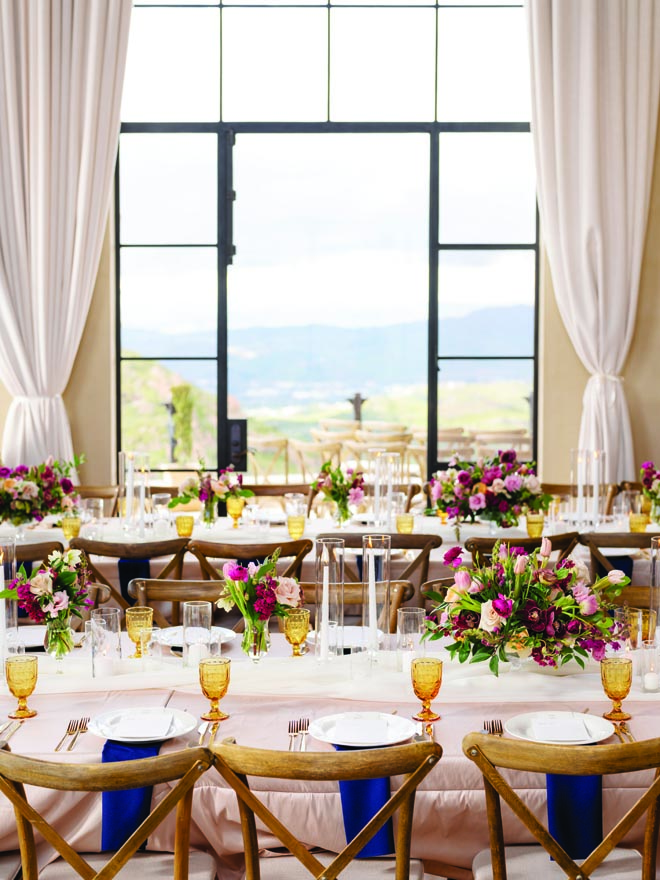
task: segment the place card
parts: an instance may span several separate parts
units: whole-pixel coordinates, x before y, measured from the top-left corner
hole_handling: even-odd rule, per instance
[[[583,717],[579,714],[555,713],[547,713],[540,717],[532,719],[530,735],[533,739],[546,742],[571,742],[582,741],[591,737]]]
[[[171,712],[165,711],[161,713],[148,713],[136,711],[123,715],[119,720],[113,731],[113,735],[124,739],[137,738],[135,739],[161,738],[167,736],[172,725],[173,717]]]

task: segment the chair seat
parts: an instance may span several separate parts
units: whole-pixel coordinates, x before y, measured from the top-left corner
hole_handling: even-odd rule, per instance
[[[145,852],[134,855],[126,865],[114,876],[119,880],[134,880],[139,876],[140,880],[160,880],[174,876],[174,855],[167,853]],[[216,880],[216,866],[214,858],[205,852],[191,851],[189,857],[189,880]],[[42,869],[39,875],[39,880],[80,880],[79,876],[70,865],[60,858]],[[83,856],[94,870],[100,871],[108,859],[108,854],[100,853],[91,853]]]
[[[394,880],[396,871],[396,863],[394,858],[379,857],[368,859],[357,859],[351,862],[342,872],[340,876],[343,880]],[[308,870],[293,856],[275,856],[259,859],[259,867],[261,880],[311,880],[311,876]],[[424,874],[423,862],[413,859],[410,863],[410,880],[423,880]],[[335,857],[335,853],[325,852],[314,852],[313,855],[326,867]]]
[[[507,875],[507,880],[528,880],[532,877],[536,880],[556,880],[567,877],[541,846],[530,846],[521,846],[505,847],[505,856]],[[637,880],[641,877],[642,857],[636,850],[631,849],[615,848],[606,859],[589,877],[604,880]],[[493,880],[490,850],[481,850],[473,860],[472,870],[474,880]]]

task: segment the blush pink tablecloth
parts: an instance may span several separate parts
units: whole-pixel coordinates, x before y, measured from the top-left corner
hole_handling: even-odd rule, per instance
[[[514,671],[495,679],[482,668],[446,664],[444,684],[436,704],[443,718],[436,726],[436,738],[443,748],[443,759],[423,783],[416,802],[412,854],[454,868],[448,875],[463,878],[475,853],[489,844],[481,778],[473,764],[462,755],[461,742],[467,732],[480,729],[485,718],[509,718],[522,712],[543,709],[601,712],[607,707],[597,672],[561,677]],[[289,720],[305,717],[313,719],[343,711],[393,711],[409,718],[418,708],[405,674],[396,670],[395,654],[385,656],[378,669],[369,671],[345,658],[322,669],[311,656],[292,659],[282,636],[273,635],[273,652],[256,667],[242,657],[237,640],[223,649],[232,659],[232,683],[222,706],[231,716],[222,726],[220,736],[232,736],[241,744],[287,750]],[[39,714],[24,724],[11,742],[13,750],[52,761],[99,761],[104,740],[88,734],[80,738],[74,752],[52,752],[70,717],[93,716],[118,707],[170,706],[199,716],[208,705],[199,690],[194,671],[183,670],[176,662],[159,670],[145,670],[138,661],[124,661],[120,675],[92,681],[76,651],[64,676],[54,676],[48,658],[41,658],[38,688],[30,701]],[[266,791],[267,802],[306,843],[332,848],[344,845],[338,789],[334,783],[307,785],[271,780],[255,786]],[[243,850],[236,799],[213,770],[198,782],[194,795],[192,844],[214,852],[224,878],[239,877]],[[68,829],[75,847],[81,851],[100,848],[100,796],[37,791],[35,804]],[[659,696],[642,694],[637,681],[627,704],[633,715],[632,727],[638,738],[653,737],[657,731]],[[605,779],[605,820],[631,801],[643,781],[627,777]],[[544,777],[517,773],[514,783],[534,809],[543,812],[545,800]],[[9,803],[0,798],[0,851],[16,848],[15,823]],[[152,848],[171,848],[173,840],[173,822],[169,821],[149,840]],[[505,820],[507,842],[523,842],[528,839],[517,822]],[[4,716],[15,703],[4,687],[0,696],[0,716]],[[163,751],[185,747],[192,734],[164,743]],[[326,750],[332,747],[308,738],[309,749]],[[262,843],[265,847],[277,845],[271,836],[263,833]],[[636,827],[630,838],[639,843],[642,831]],[[163,797],[164,791],[156,789],[155,798]],[[43,848],[41,861],[50,858]]]

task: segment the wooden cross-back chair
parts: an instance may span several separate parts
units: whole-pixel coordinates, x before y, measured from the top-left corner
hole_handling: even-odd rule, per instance
[[[385,606],[378,622],[378,627],[390,633],[395,633],[397,626],[397,612],[403,602],[411,599],[414,593],[414,586],[408,581],[402,580],[390,581],[390,596],[389,615],[387,621],[383,616],[386,612]],[[363,602],[363,589],[362,584],[345,584],[343,590],[344,612],[345,617],[358,615]],[[316,608],[316,583],[300,583],[303,594],[303,605]],[[380,596],[377,601],[381,603]]]
[[[214,880],[216,873],[215,861],[209,854],[190,851],[190,819],[194,784],[212,765],[213,758],[206,749],[194,748],[150,758],[103,764],[78,764],[50,762],[13,754],[7,750],[0,750],[0,792],[13,804],[22,862],[22,880],[44,880],[75,876],[93,880],[102,873],[104,880],[110,880],[130,861],[132,873],[124,875],[137,877],[151,870],[149,876],[172,877],[182,880]],[[79,854],[31,803],[26,792],[26,786],[62,791],[100,792],[125,790],[171,782],[176,783],[116,853]],[[173,810],[177,810],[174,853],[137,852],[147,839]],[[34,828],[62,857],[39,871],[35,847]],[[65,862],[72,867],[66,871],[62,870]]]
[[[98,570],[91,557],[96,556],[135,560],[149,560],[170,557],[156,577],[162,579],[172,576],[179,579],[182,577],[183,562],[188,543],[187,537],[137,543],[124,543],[111,541],[93,540],[79,537],[71,540],[69,544],[71,548],[83,551],[88,561],[90,570],[96,581],[109,587],[113,598],[124,611],[130,605],[118,589]]]
[[[414,594],[411,601],[420,607],[424,606],[424,600],[421,594],[421,586],[428,578],[429,563],[432,550],[439,548],[442,544],[442,539],[439,535],[427,534],[413,534],[409,535],[394,533],[384,533],[389,534],[392,550],[418,551],[414,557],[405,567],[403,571],[397,572],[396,579],[410,581],[414,587]],[[317,539],[326,538],[342,538],[346,549],[362,549],[364,534],[348,532],[318,534]],[[362,579],[359,574],[357,567],[345,560],[344,567],[344,577],[347,582],[359,583]]]
[[[104,505],[104,515],[112,517],[118,515],[118,499],[119,489],[118,485],[80,485],[75,487],[75,492],[81,499],[94,498],[99,498],[103,499]]]
[[[137,578],[130,581],[128,588],[129,595],[136,599],[136,604],[140,606],[148,606],[154,609],[154,624],[161,627],[166,627],[179,624],[181,620],[180,607],[181,603],[187,601],[208,601],[215,604],[221,590],[218,586],[216,581],[206,580],[178,580],[170,579],[166,580]],[[164,603],[172,603],[172,619],[170,623],[158,607],[154,607],[154,603]]]
[[[649,532],[639,533],[617,532],[589,532],[580,534],[580,542],[589,549],[592,578],[596,578],[599,566],[606,572],[611,571],[617,568],[616,561],[608,558],[605,554],[606,548],[628,549],[632,551],[648,549],[651,547],[651,538],[660,536],[660,532],[653,533]]]
[[[462,740],[464,754],[478,766],[483,775],[490,837],[490,851],[484,850],[475,857],[472,868],[474,880],[543,880],[562,876],[586,879],[593,876],[621,880],[654,880],[659,819],[658,802],[660,795],[660,738],[627,744],[583,746],[547,745],[471,733]],[[642,795],[579,866],[573,861],[513,789],[499,769],[545,774],[551,767],[553,773],[575,776],[631,773],[651,769],[656,771],[650,786],[641,785]],[[505,847],[501,807],[502,798],[541,845]],[[642,854],[617,846],[645,812],[647,816]],[[601,871],[593,874],[602,863]]]
[[[312,541],[307,538],[294,541],[241,544],[223,543],[192,540],[188,547],[189,552],[198,559],[203,579],[222,580],[222,576],[219,570],[222,561],[235,560],[241,562],[253,560],[262,560],[268,556],[272,556],[276,549],[281,548],[280,560],[292,559],[289,563],[282,566],[279,575],[300,578],[302,565],[304,559],[314,546]],[[211,560],[217,561],[215,565]]]
[[[326,753],[294,753],[241,747],[229,741],[213,747],[215,768],[236,793],[241,820],[245,853],[247,880],[272,880],[276,877],[289,880],[312,877],[334,880],[338,877],[374,877],[379,875],[397,880],[408,880],[409,876],[419,880],[423,877],[423,864],[416,860],[411,865],[410,852],[415,790],[440,759],[443,750],[437,743],[427,742],[383,748]],[[248,785],[248,778],[270,778],[309,781],[330,781],[368,779],[404,775],[404,781],[378,812],[340,853],[312,853],[266,806]],[[396,860],[379,858],[372,861],[360,860],[359,865],[351,864],[358,853],[395,812],[399,812],[395,846]],[[260,859],[256,819],[265,825],[291,853],[290,857]],[[305,844],[313,844],[314,827],[310,827]],[[310,823],[316,822],[310,812]]]
[[[307,506],[309,511],[314,494],[311,489],[309,483],[268,483],[248,484],[244,483],[242,488],[251,490],[255,495],[246,499],[246,501],[253,501],[258,504],[261,499],[266,499],[278,502],[282,509],[285,510],[285,502],[284,495],[292,493],[304,494],[307,499]]]
[[[541,547],[542,538],[522,538],[514,537],[510,538],[494,537],[470,537],[465,543],[465,548],[472,556],[474,563],[479,565],[488,564],[492,555],[493,548],[496,542],[512,547],[522,547],[528,554]],[[556,561],[560,562],[567,558],[581,540],[578,532],[568,532],[561,534],[548,536],[552,546],[553,556],[557,553]]]

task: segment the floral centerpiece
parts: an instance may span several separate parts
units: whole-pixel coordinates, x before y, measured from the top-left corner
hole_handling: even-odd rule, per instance
[[[533,462],[519,463],[515,450],[500,451],[496,457],[472,463],[452,458],[446,471],[437,472],[429,482],[430,495],[438,510],[444,512],[456,526],[463,521],[474,521],[477,516],[503,527],[515,526],[523,510],[534,512],[547,511],[552,497],[543,491]]]
[[[58,462],[51,457],[41,464],[32,466],[20,465],[13,468],[0,467],[0,520],[9,522],[16,526],[20,526],[32,521],[41,521],[47,514],[58,514],[75,507],[78,499],[71,477],[72,470],[80,465],[84,460],[83,456],[74,458],[73,462]]]
[[[82,609],[91,605],[87,590],[90,579],[86,562],[80,550],[69,550],[63,553],[55,550],[48,558],[47,564],[31,575],[27,575],[23,566],[19,570],[17,577],[11,581],[8,588],[0,592],[0,598],[17,600],[19,608],[23,609],[34,623],[46,624],[45,649],[59,661],[74,648],[69,620],[72,615],[80,618]]]
[[[279,549],[260,564],[250,562],[246,567],[234,562],[223,565],[224,588],[216,603],[218,607],[228,611],[236,607],[242,615],[245,626],[242,642],[242,648],[254,662],[258,661],[268,650],[270,642],[268,628],[271,617],[286,617],[292,607],[296,607],[300,604],[301,594],[300,586],[294,578],[278,576],[276,572],[276,564],[280,554]]]
[[[640,477],[642,484],[642,491],[645,497],[649,499],[651,503],[650,518],[655,523],[660,525],[660,472],[655,467],[653,461],[646,461],[642,463],[640,470]]]
[[[242,499],[255,495],[251,490],[243,488],[242,481],[242,474],[236,473],[232,464],[219,471],[217,478],[212,474],[205,471],[204,463],[200,462],[200,469],[197,474],[186,479],[179,488],[179,494],[170,500],[168,507],[173,508],[182,504],[188,504],[194,499],[198,499],[202,504],[202,516],[204,523],[210,526],[215,522],[217,505],[218,501],[227,501],[231,498]]]
[[[322,492],[325,497],[335,502],[337,521],[341,527],[351,516],[349,504],[359,505],[364,499],[364,472],[348,468],[344,471],[340,466],[333,468],[331,462],[324,463],[319,474],[311,486],[312,490]]]
[[[552,543],[544,537],[540,549],[529,555],[520,547],[511,547],[499,542],[495,543],[491,565],[470,569],[461,564],[461,548],[452,548],[445,556],[445,563],[457,568],[453,583],[444,595],[429,593],[429,597],[439,603],[427,621],[427,638],[451,637],[454,641],[447,646],[452,657],[457,656],[460,662],[488,662],[490,670],[497,676],[500,662],[508,661],[513,656],[523,659],[530,657],[540,666],[558,667],[573,659],[583,668],[585,658],[602,659],[608,644],[618,649],[616,625],[610,606],[613,597],[630,581],[621,571],[612,571],[592,585],[588,586],[586,569],[571,560],[563,560],[554,570],[548,566]]]

